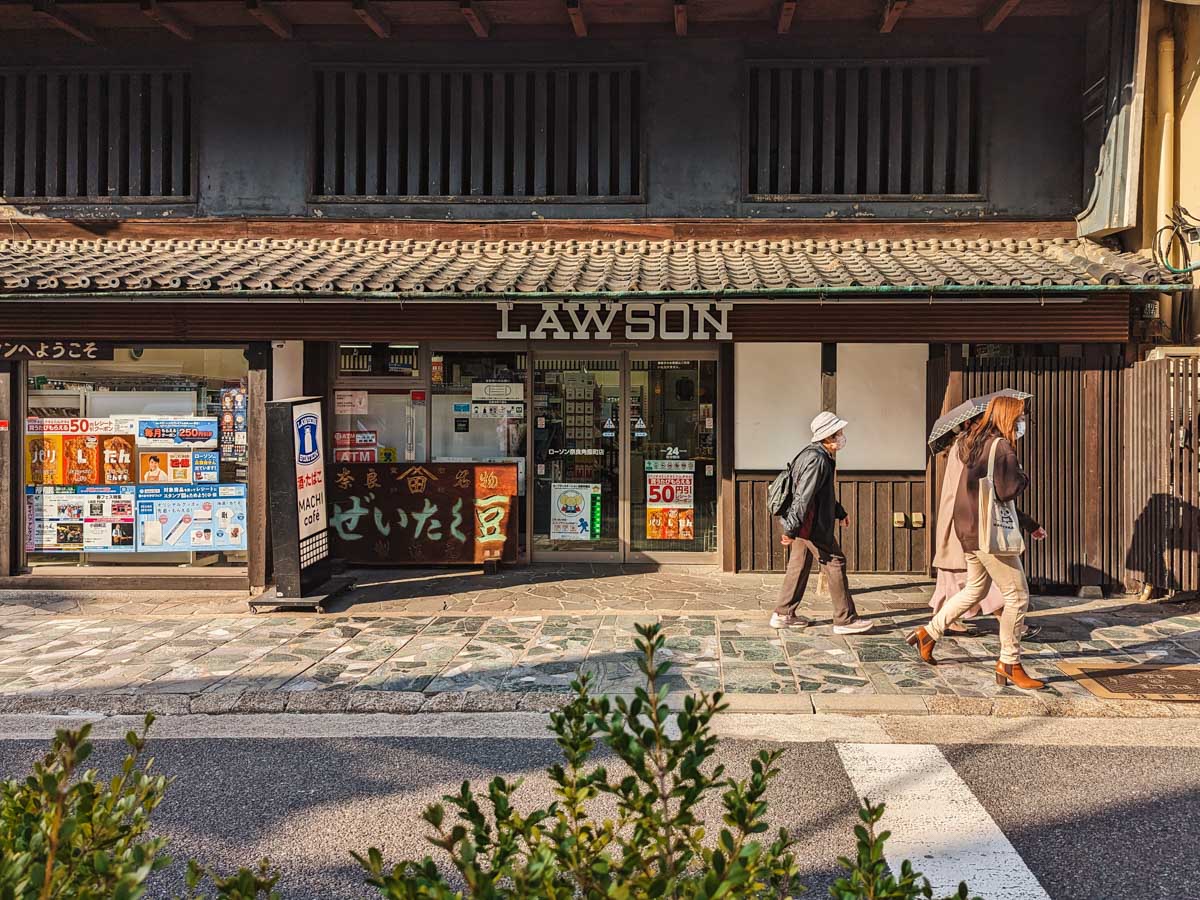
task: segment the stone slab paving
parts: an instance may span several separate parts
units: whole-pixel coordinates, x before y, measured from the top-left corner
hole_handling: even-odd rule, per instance
[[[733,709],[742,711],[1147,716],[1200,714],[1199,704],[1101,701],[1057,670],[1056,662],[1096,659],[1200,665],[1200,602],[1147,605],[1125,597],[1088,601],[1067,597],[1035,597],[1031,619],[1044,629],[1025,649],[1027,669],[1051,682],[1038,696],[996,686],[991,672],[998,650],[996,620],[983,619],[975,636],[948,638],[938,645],[939,666],[926,667],[906,644],[903,635],[926,619],[931,586],[923,580],[861,575],[851,580],[861,614],[876,626],[868,635],[843,637],[832,634],[828,597],[815,596],[805,612],[814,619],[807,628],[776,631],[766,624],[780,577],[720,574],[704,570],[657,571],[580,567],[525,567],[489,576],[442,571],[382,570],[355,572],[358,587],[330,614],[278,612],[249,615],[243,595],[116,594],[103,591],[51,593],[0,591],[0,711],[197,712],[492,710],[553,708],[564,701],[581,672],[590,675],[597,691],[627,696],[642,682],[634,642],[637,623],[663,623],[666,654],[674,664],[666,679],[674,703],[691,691],[725,690]]]

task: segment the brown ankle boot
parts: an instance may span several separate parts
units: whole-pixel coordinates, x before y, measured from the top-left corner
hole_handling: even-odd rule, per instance
[[[923,626],[918,628],[908,636],[906,640],[909,645],[915,647],[923,661],[930,665],[937,665],[936,661],[933,655],[933,651],[936,641],[931,637]]]
[[[1015,664],[1006,664],[998,662],[995,669],[996,681],[998,685],[1005,686],[1010,683],[1021,690],[1040,690],[1045,687],[1044,682],[1034,679],[1027,674],[1019,662]]]

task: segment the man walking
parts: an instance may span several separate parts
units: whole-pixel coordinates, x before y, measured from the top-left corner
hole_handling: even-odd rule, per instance
[[[845,429],[849,422],[826,410],[811,421],[812,441],[794,460],[791,467],[791,500],[781,516],[783,529],[782,543],[788,547],[788,564],[778,603],[770,619],[772,629],[807,625],[808,621],[795,613],[802,602],[814,560],[818,562],[826,578],[834,609],[834,633],[841,635],[864,633],[872,628],[871,623],[858,617],[849,589],[845,568],[846,560],[835,534],[835,521],[848,522],[848,515],[836,498],[836,453],[846,445]]]

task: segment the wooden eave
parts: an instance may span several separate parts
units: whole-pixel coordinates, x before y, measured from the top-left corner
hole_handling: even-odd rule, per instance
[[[390,26],[396,38],[414,41],[467,40],[477,36],[505,40],[561,40],[584,32],[593,39],[665,38],[680,33],[682,20],[687,37],[779,38],[833,28],[864,34],[880,31],[881,0],[810,0],[785,7],[788,28],[782,29],[779,0],[627,0],[621,3],[588,0],[474,0],[466,5],[449,0],[373,0],[366,5],[349,0],[161,0],[153,4],[177,31],[191,33],[200,42],[265,41],[275,35],[311,42],[360,42],[380,39],[377,32]],[[10,41],[77,43],[91,36],[100,45],[174,39],[148,17],[140,0],[59,0],[42,4],[42,10],[27,0],[0,0],[0,34]],[[901,32],[952,31],[975,34],[1003,23],[1004,32],[1020,31],[1020,23],[1080,17],[1088,13],[1095,0],[1026,0],[1004,3],[999,15],[996,0],[922,0],[907,4],[895,26]],[[363,9],[376,25],[364,29]]]
[[[905,221],[802,219],[596,219],[445,221],[439,220],[349,219],[265,217],[245,218],[223,217],[184,218],[130,219],[111,220],[36,218],[6,220],[6,229],[13,237],[40,240],[62,239],[155,240],[307,239],[384,240],[590,240],[600,238],[619,240],[827,240],[884,239],[999,240],[1035,237],[1042,240],[1073,239],[1077,236],[1075,220],[1016,221]]]

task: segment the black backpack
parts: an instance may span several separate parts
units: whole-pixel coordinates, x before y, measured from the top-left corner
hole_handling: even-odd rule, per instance
[[[793,485],[792,470],[800,454],[798,453],[784,470],[779,473],[769,486],[767,494],[767,504],[770,515],[775,516],[780,516],[785,514],[792,501]]]

